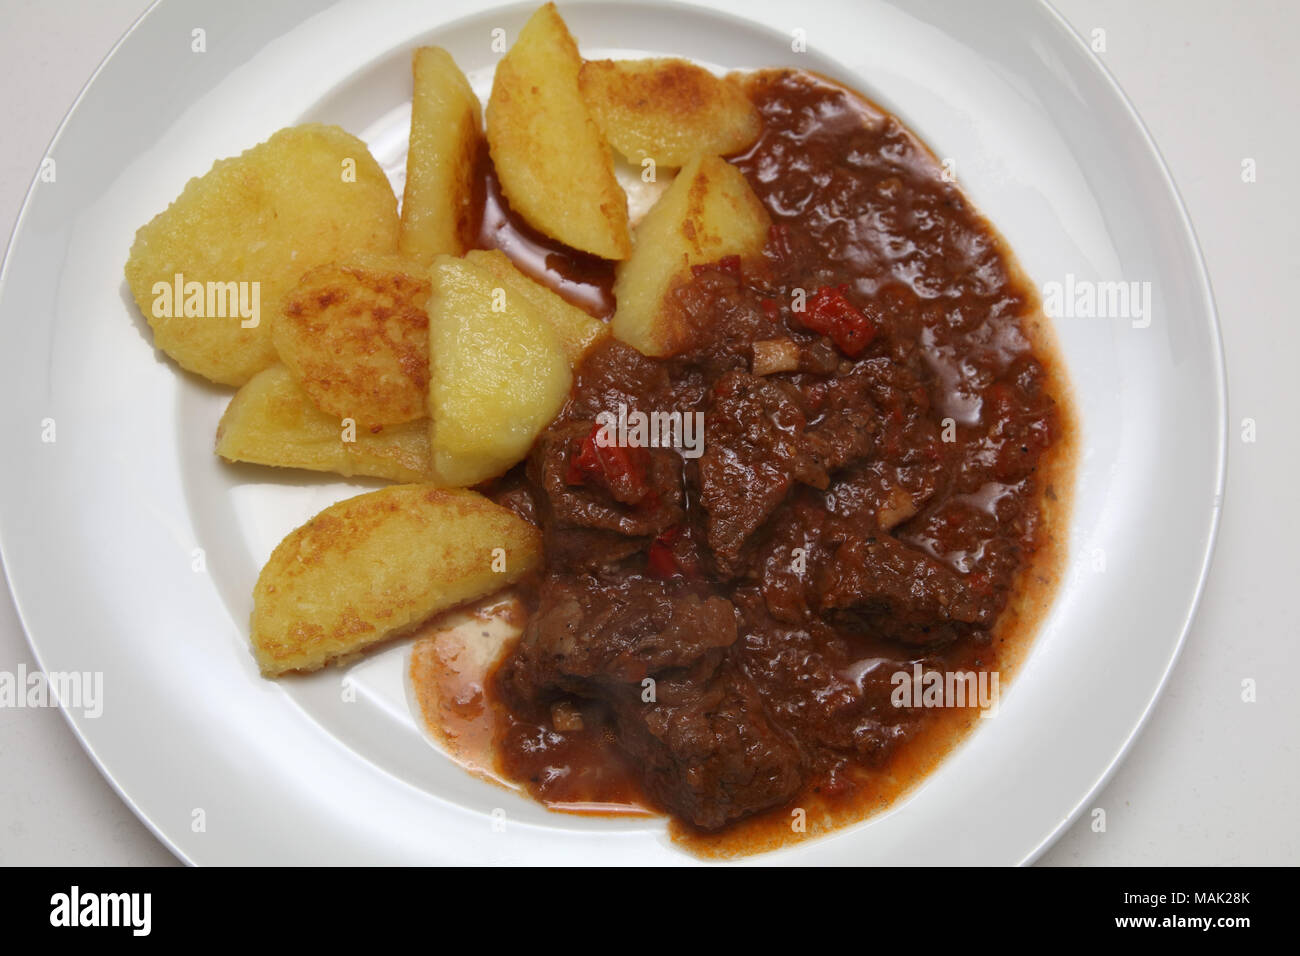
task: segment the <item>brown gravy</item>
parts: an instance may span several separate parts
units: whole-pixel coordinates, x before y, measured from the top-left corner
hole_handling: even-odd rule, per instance
[[[613,262],[575,250],[538,232],[510,209],[508,202],[502,193],[486,145],[480,151],[474,184],[477,219],[473,232],[476,247],[487,250],[501,249],[521,271],[555,291],[568,301],[596,317],[606,319],[614,313],[613,281],[614,277]]]

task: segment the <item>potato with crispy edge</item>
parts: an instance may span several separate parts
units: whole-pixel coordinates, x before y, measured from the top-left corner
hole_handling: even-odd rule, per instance
[[[250,638],[260,669],[267,675],[316,670],[327,663],[341,661],[378,642],[405,633],[434,614],[484,596],[511,584],[540,563],[541,545],[539,530],[512,512],[471,491],[416,484],[390,487],[338,502],[289,534],[276,548],[262,570],[255,588]]]
[[[429,305],[431,363],[429,405],[434,476],[443,484],[469,486],[499,475],[526,456],[536,436],[554,418],[568,395],[572,374],[560,337],[525,295],[514,292],[494,274],[463,259],[439,256],[431,271],[432,288]]]
[[[620,61],[606,60],[584,62],[580,75],[580,87],[591,114],[609,143],[628,160],[639,165],[648,157],[661,167],[679,168],[696,155],[730,155],[751,146],[761,132],[761,120],[755,107],[739,86],[683,59],[664,58]]]
[[[362,476],[407,482],[431,480],[428,419],[374,429],[351,425],[318,409],[283,365],[274,365],[256,375],[235,394],[222,417],[217,430],[216,453],[228,461],[337,473],[345,477]]]
[[[449,54],[439,47],[420,47],[411,58],[414,90],[398,251],[427,270],[436,254],[462,254],[474,238],[473,180],[482,136],[482,113],[480,103],[464,75]]]
[[[465,255],[465,261],[492,274],[511,295],[517,294],[523,297],[557,333],[570,365],[575,366],[597,341],[609,334],[608,326],[567,301],[550,289],[521,272],[501,250],[472,250]]]
[[[273,341],[282,361],[319,409],[338,418],[352,418],[361,426],[400,424],[425,417],[428,373],[428,334],[427,303],[430,286],[424,269],[398,257],[369,257],[346,263],[320,266],[304,274],[287,296],[273,323]]]
[[[578,80],[581,62],[577,47],[552,2],[536,10],[498,65],[486,113],[488,145],[501,188],[511,207],[539,231],[576,249],[608,259],[621,260],[629,254],[627,197],[615,178],[612,155],[581,96]]]
[[[730,255],[751,258],[760,255],[770,229],[770,217],[740,171],[719,157],[706,156],[692,159],[637,227],[633,255],[618,266],[614,286],[617,308],[610,327],[615,336],[648,356],[672,355],[689,343],[689,331],[671,296],[673,289],[691,276],[691,267],[713,262]]]
[[[276,360],[269,319],[279,309],[283,296],[304,271],[360,251],[393,252],[399,226],[395,197],[384,173],[361,140],[334,126],[311,124],[285,129],[235,158],[218,161],[206,175],[190,180],[178,199],[138,231],[124,272],[134,298],[153,330],[155,345],[184,368],[221,384],[240,385]],[[245,318],[224,300],[243,282],[250,305],[256,290],[258,314]],[[176,303],[166,290],[177,278],[205,293]]]

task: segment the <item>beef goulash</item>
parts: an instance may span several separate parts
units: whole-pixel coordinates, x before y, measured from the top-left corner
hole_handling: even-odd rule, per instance
[[[891,704],[891,675],[920,661],[926,668],[997,668],[1010,639],[997,625],[1050,533],[1043,516],[1055,493],[1039,468],[1066,428],[1049,359],[1035,344],[1035,299],[999,239],[930,154],[896,119],[836,85],[805,72],[771,71],[748,76],[745,86],[764,122],[758,142],[730,161],[742,171],[773,221],[761,262],[729,258],[695,269],[673,295],[690,344],[670,357],[650,358],[611,337],[577,366],[569,400],[522,466],[496,486],[494,496],[543,528],[546,568],[524,592],[530,611],[522,638],[504,655],[486,690],[500,716],[495,744],[500,772],[553,807],[608,806],[629,800],[669,812],[690,828],[708,832],[773,809],[852,799],[923,730],[929,715]],[[597,417],[620,409],[704,418],[702,454],[694,458],[672,447],[601,447]]]

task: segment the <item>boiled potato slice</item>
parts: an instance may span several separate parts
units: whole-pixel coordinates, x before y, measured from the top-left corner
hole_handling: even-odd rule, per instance
[[[608,326],[565,300],[556,293],[518,270],[501,250],[475,250],[466,254],[465,259],[470,264],[492,274],[506,290],[508,295],[518,295],[524,298],[558,334],[566,356],[571,366],[575,366],[596,342],[608,334]]]
[[[510,206],[539,231],[572,247],[608,259],[621,260],[629,254],[627,198],[615,177],[610,150],[589,114],[579,89],[580,56],[576,45],[552,2],[536,10],[497,67],[487,111],[487,137],[497,176]]]
[[[373,430],[357,425],[349,428],[345,422],[318,409],[283,365],[275,365],[257,374],[234,395],[218,426],[216,452],[225,460],[338,473],[346,477],[367,476],[407,482],[431,479],[428,419]]]
[[[412,56],[414,93],[401,220],[400,252],[427,270],[436,254],[461,254],[471,242],[474,219],[472,188],[482,131],[481,104],[461,71],[447,52],[437,47],[419,47]]]
[[[553,419],[566,399],[571,383],[571,371],[559,336],[524,294],[512,293],[502,280],[462,259],[439,256],[431,271],[432,289],[429,306],[431,363],[429,405],[432,422],[431,443],[435,478],[446,485],[473,485],[503,473],[527,454],[537,434]]]
[[[690,161],[637,227],[633,255],[617,267],[614,290],[618,308],[610,325],[614,335],[649,356],[671,355],[687,344],[688,331],[672,300],[672,289],[691,276],[691,266],[714,262],[728,255],[759,256],[770,229],[769,216],[740,171],[718,157],[704,156]]]
[[[386,488],[339,502],[288,535],[275,549],[260,575],[255,588],[250,637],[257,660],[265,675],[314,670],[410,629],[436,613],[494,592],[516,581],[540,562],[541,544],[537,529],[510,511],[471,491],[412,484]]]
[[[762,129],[757,109],[738,86],[682,59],[650,59],[623,61],[602,60],[584,62],[580,76],[581,91],[593,118],[611,145],[636,165],[649,158],[661,167],[682,167],[695,155],[729,155],[752,145]]]
[[[287,296],[272,325],[274,344],[282,361],[319,409],[339,419],[351,418],[363,426],[400,424],[425,417],[428,375],[428,278],[420,267],[400,259],[376,257],[343,264],[328,264],[306,272]]]
[[[218,161],[208,173],[189,182],[177,200],[137,232],[125,273],[134,298],[153,330],[155,344],[184,368],[221,384],[240,385],[276,360],[269,320],[302,272],[359,251],[392,252],[399,234],[396,201],[386,177],[362,141],[336,127],[312,124],[282,130],[236,158]],[[248,318],[222,301],[241,287],[250,306],[256,293],[257,313]],[[167,290],[175,288],[180,275],[183,303]],[[187,287],[203,292],[191,298]]]

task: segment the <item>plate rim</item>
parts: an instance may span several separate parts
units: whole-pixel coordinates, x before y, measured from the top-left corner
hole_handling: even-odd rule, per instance
[[[1218,542],[1226,487],[1229,425],[1227,371],[1220,316],[1209,271],[1193,220],[1170,168],[1152,134],[1137,108],[1104,61],[1093,53],[1082,36],[1050,0],[1036,0],[1063,32],[1087,54],[1086,59],[1100,75],[1124,109],[1159,168],[1164,186],[1172,199],[1184,230],[1183,238],[1189,241],[1199,285],[1207,310],[1215,358],[1215,400],[1217,413],[1215,494],[1196,583],[1170,657],[1140,716],[1103,772],[1059,825],[1019,862],[1023,866],[1032,865],[1076,822],[1095,795],[1105,788],[1127,759],[1136,741],[1143,733],[1181,657],[1204,595]]]
[[[108,769],[63,702],[59,702],[57,709],[74,738],[101,777],[141,823],[185,866],[197,865],[138,805],[126,791],[123,784]],[[148,6],[138,14],[102,57],[63,114],[41,156],[50,156],[89,91],[122,47],[144,22],[165,0],[151,0]],[[10,575],[10,557],[13,549],[7,545],[5,528],[0,523],[0,572],[26,644],[34,659],[44,673],[45,667],[21,600]],[[0,293],[6,283],[11,257],[24,226],[39,180],[39,169],[31,179],[10,232],[0,264]]]

